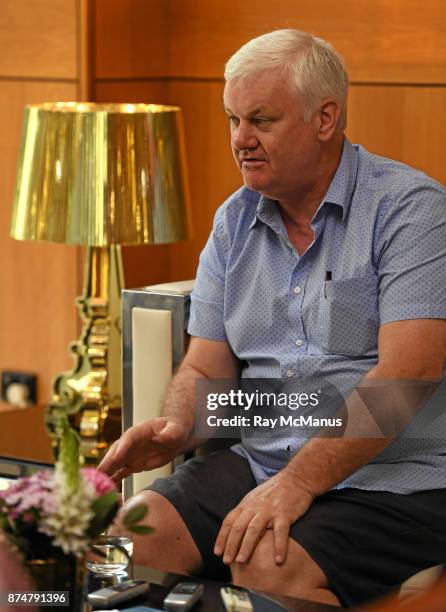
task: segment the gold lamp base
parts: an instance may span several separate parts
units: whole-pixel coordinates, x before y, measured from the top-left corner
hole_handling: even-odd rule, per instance
[[[121,249],[119,244],[107,247],[88,247],[85,274],[85,283],[83,295],[76,300],[83,327],[80,339],[70,345],[70,351],[75,361],[74,368],[55,377],[52,390],[53,395],[46,414],[46,423],[56,449],[56,424],[60,415],[67,415],[71,423],[79,433],[81,438],[80,451],[88,464],[96,464],[113,441],[121,436],[121,291],[124,285]]]

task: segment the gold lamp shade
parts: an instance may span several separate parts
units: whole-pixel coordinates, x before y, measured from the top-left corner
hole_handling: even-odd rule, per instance
[[[53,381],[52,398],[47,414],[49,432],[55,433],[60,415],[68,415],[81,436],[81,451],[88,462],[96,462],[121,430],[121,414],[120,301],[124,280],[120,245],[146,245],[176,242],[188,238],[189,216],[181,111],[177,107],[137,104],[104,104],[61,102],[29,106],[26,110],[12,218],[11,236],[19,240],[37,240],[87,246],[84,289],[76,304],[84,324],[80,339],[69,346],[76,364],[71,371],[59,374]]]
[[[69,244],[99,246],[172,243],[188,238],[188,209],[181,110],[177,107],[139,104],[105,104],[58,102],[27,106],[26,110],[12,219],[11,234],[16,239],[49,241]]]

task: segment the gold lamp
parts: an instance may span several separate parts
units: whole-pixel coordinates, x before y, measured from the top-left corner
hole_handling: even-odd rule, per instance
[[[52,398],[47,413],[47,423],[51,433],[60,414],[68,414],[81,435],[81,450],[87,461],[94,463],[121,432],[121,290],[124,286],[121,245],[145,245],[171,243],[186,239],[189,234],[189,212],[181,112],[178,107],[137,104],[104,104],[60,102],[26,106],[10,234],[17,240],[35,240],[87,246],[84,290],[76,302],[84,325],[80,339],[69,346],[75,361],[73,370],[57,375],[53,381]]]

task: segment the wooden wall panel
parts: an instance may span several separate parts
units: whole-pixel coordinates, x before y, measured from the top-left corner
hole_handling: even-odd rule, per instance
[[[228,121],[223,109],[222,103],[223,83],[191,82],[171,82],[169,102],[179,106],[183,109],[185,124],[186,145],[189,173],[193,214],[192,218],[194,233],[192,240],[174,245],[170,249],[170,264],[169,281],[195,277],[199,254],[208,237],[215,211],[232,192],[242,184],[241,177],[233,159],[230,149]]]
[[[16,458],[23,460],[30,460],[44,462],[52,462],[53,458],[51,446],[51,440],[46,432],[44,420],[45,410],[45,406],[35,406],[23,411],[17,411],[0,414],[0,455]]]
[[[347,135],[351,141],[361,143],[373,152],[401,161],[424,171],[446,185],[445,145],[446,139],[446,123],[444,119],[444,109],[446,105],[446,87],[353,86],[350,93]]]
[[[139,81],[126,80],[118,81],[103,81],[97,80],[95,87],[95,101],[100,102],[140,102],[145,103],[168,104],[168,91],[169,83],[165,80],[150,80]]]
[[[0,77],[25,77],[62,79],[77,79],[77,49],[76,45],[77,29],[77,0],[2,0],[0,6]]]
[[[0,158],[2,166],[2,179],[0,183],[0,230],[2,238],[0,242],[0,296],[0,369],[18,369],[38,372],[38,396],[41,401],[48,400],[51,378],[61,370],[72,364],[67,352],[69,342],[77,337],[77,316],[73,302],[77,292],[76,248],[44,243],[15,241],[9,237],[9,230],[24,104],[63,99],[75,99],[77,86],[71,84],[24,82],[0,82]]]
[[[168,0],[95,0],[96,8],[96,71],[95,75],[97,79],[120,77],[130,78],[167,75],[168,9]]]
[[[352,81],[395,82],[423,82],[446,83],[446,3],[442,0],[348,0],[338,0],[329,4],[324,0],[279,0],[247,0],[230,3],[225,0],[171,0],[169,4],[170,27],[169,38],[169,70],[171,75],[221,78],[224,64],[230,55],[242,44],[259,34],[279,28],[292,27],[308,31],[327,39],[346,57]]]
[[[73,247],[40,243],[14,241],[9,236],[9,230],[16,170],[25,104],[59,100],[75,100],[79,94],[78,72],[79,68],[79,19],[81,3],[87,0],[3,0],[0,4],[0,161],[2,170],[0,184],[0,369],[27,370],[37,374],[39,406],[22,411],[12,411],[8,404],[0,401],[0,454],[36,460],[51,460],[50,441],[45,431],[43,417],[44,405],[49,399],[52,378],[62,370],[72,368],[72,360],[68,354],[68,344],[78,336],[78,320],[74,300],[78,292],[78,251]]]

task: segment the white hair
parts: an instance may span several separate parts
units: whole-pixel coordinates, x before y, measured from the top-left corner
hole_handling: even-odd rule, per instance
[[[267,33],[251,40],[240,48],[226,63],[224,77],[226,82],[253,77],[266,70],[275,70],[282,71],[292,87],[302,96],[304,107],[304,120],[308,122],[323,100],[328,97],[335,98],[341,111],[339,125],[341,130],[345,129],[348,88],[349,81],[343,59],[329,43],[308,33],[294,29],[283,29]]]

